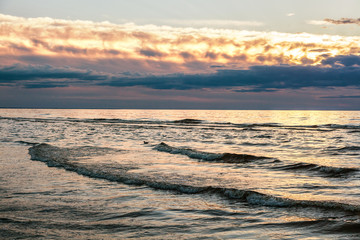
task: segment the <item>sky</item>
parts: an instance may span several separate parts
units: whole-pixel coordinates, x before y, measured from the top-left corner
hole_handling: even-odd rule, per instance
[[[175,1],[163,0],[91,0],[63,1],[47,0],[0,0],[0,108],[74,108],[227,109],[256,109],[339,110],[360,110],[360,18],[359,13],[360,1],[354,0],[182,0]]]

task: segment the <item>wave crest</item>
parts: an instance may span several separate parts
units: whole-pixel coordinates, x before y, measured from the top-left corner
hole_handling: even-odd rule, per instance
[[[316,164],[299,162],[300,163],[289,164],[281,166],[276,166],[272,167],[273,169],[284,170],[289,170],[298,171],[296,170],[314,171],[328,175],[326,176],[335,177],[342,176],[346,174],[352,173],[357,171],[360,169],[355,168],[351,168],[335,167],[319,165]]]
[[[167,152],[172,154],[176,154],[185,155],[191,158],[206,161],[210,161],[228,163],[245,163],[257,160],[264,159],[271,159],[271,158],[259,156],[250,155],[246,154],[224,153],[212,153],[199,151],[188,148],[180,148],[169,146],[168,144],[161,142],[161,143],[155,146],[154,149],[158,151]]]
[[[175,120],[174,123],[190,124],[198,124],[203,122],[202,120],[194,119],[183,119],[179,120]]]
[[[189,158],[198,159],[204,161],[212,162],[233,163],[244,163],[255,162],[258,160],[269,160],[271,161],[261,162],[261,166],[267,168],[276,170],[289,171],[317,172],[327,177],[340,177],[360,170],[356,168],[352,168],[334,167],[302,162],[287,164],[286,163],[274,158],[244,154],[226,153],[212,153],[199,151],[188,148],[181,148],[173,147],[165,143],[162,142],[153,148],[158,151],[166,152],[172,154],[178,154],[188,156]]]

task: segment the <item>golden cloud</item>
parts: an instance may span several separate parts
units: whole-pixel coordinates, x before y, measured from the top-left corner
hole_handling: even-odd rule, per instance
[[[266,32],[223,29],[199,28],[185,28],[165,26],[146,25],[140,26],[132,23],[122,24],[115,24],[107,22],[99,22],[45,18],[23,18],[0,14],[0,58],[13,62],[30,63],[30,56],[61,59],[73,59],[72,63],[77,62],[101,62],[105,65],[109,62],[121,68],[121,64],[127,67],[126,61],[131,62],[132,69],[142,71],[156,72],[165,65],[172,72],[182,71],[180,72],[208,71],[213,66],[237,68],[247,68],[254,65],[276,65],[280,64],[299,65],[319,65],[324,59],[340,55],[358,55],[360,48],[360,37],[337,36],[300,33],[295,34],[275,32]]]

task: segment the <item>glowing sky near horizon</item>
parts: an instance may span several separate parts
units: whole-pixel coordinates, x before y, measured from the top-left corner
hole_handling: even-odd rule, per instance
[[[360,6],[360,2],[351,0],[343,1],[259,1],[162,1],[109,1],[67,1],[53,2],[40,0],[31,1],[14,0],[0,2],[0,107],[11,107],[156,108],[205,108],[228,109],[360,109],[360,23],[356,11]]]

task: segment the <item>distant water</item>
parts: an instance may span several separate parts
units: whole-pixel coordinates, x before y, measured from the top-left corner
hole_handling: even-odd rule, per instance
[[[210,111],[188,110],[62,110],[0,109],[0,239],[127,239],[131,238],[154,239],[360,239],[360,112],[320,111]]]

